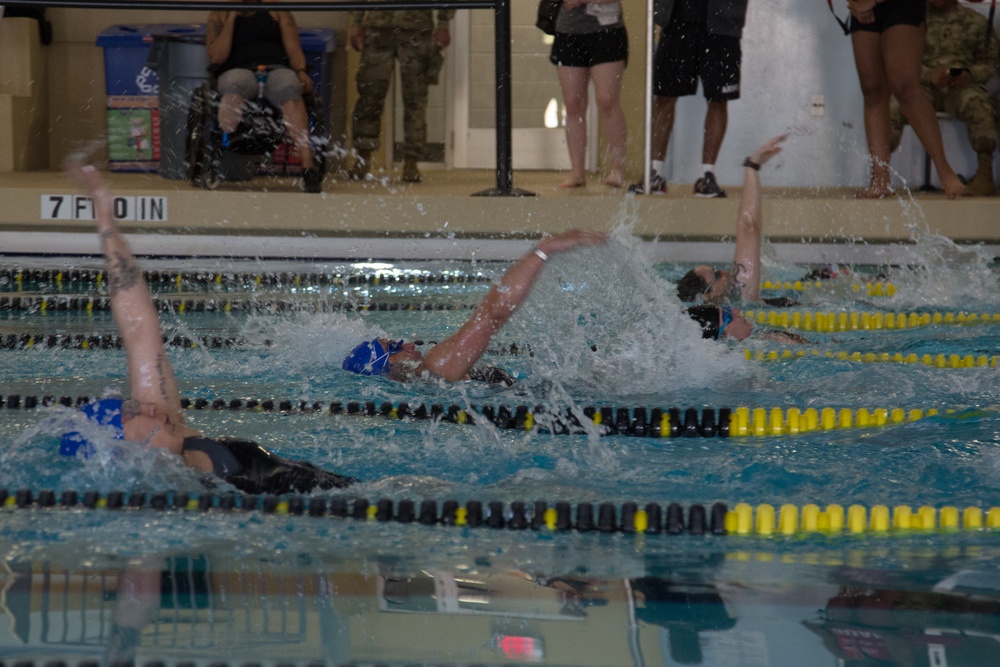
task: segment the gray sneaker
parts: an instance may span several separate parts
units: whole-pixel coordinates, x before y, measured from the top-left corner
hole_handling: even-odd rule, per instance
[[[666,195],[668,191],[668,185],[664,178],[659,174],[654,172],[650,178],[650,193],[653,195]],[[640,181],[632,184],[628,186],[628,192],[635,194],[645,194],[644,183]]]
[[[699,178],[694,184],[693,193],[695,197],[706,198],[726,197],[726,192],[719,187],[715,178],[714,173],[710,172],[706,172],[703,177]]]

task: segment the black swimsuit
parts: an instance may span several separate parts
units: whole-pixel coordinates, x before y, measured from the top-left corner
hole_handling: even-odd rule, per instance
[[[285,459],[267,450],[256,442],[224,438],[212,439],[201,436],[192,436],[184,439],[183,450],[203,452],[212,462],[214,474],[245,493],[254,494],[268,494],[307,493],[312,491],[346,487],[358,481],[356,478],[340,475],[324,470],[306,462]]]

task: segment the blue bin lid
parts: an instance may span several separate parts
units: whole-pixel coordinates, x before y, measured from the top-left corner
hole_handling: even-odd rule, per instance
[[[324,28],[299,28],[300,40],[304,51],[313,52],[334,52],[336,43],[335,33],[332,29]]]
[[[204,35],[204,26],[196,24],[121,24],[108,27],[99,33],[96,44],[102,47],[139,47],[151,44],[154,35]]]

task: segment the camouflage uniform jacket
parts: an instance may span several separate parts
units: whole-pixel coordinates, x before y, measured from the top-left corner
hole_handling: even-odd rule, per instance
[[[352,25],[362,24],[366,27],[403,30],[424,31],[433,31],[435,27],[446,27],[448,23],[455,14],[455,9],[442,9],[436,10],[437,26],[434,23],[435,10],[425,9],[412,9],[414,10],[351,12]]]
[[[931,72],[942,67],[969,69],[974,83],[983,85],[994,75],[1000,63],[1000,39],[995,35],[991,36],[989,48],[984,45],[987,26],[986,18],[971,8],[958,6],[951,11],[940,13],[928,11],[926,42],[921,78],[924,83],[929,82]]]

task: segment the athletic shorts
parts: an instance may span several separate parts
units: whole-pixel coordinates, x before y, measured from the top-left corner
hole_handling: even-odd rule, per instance
[[[898,25],[909,25],[917,27],[923,25],[926,20],[926,0],[887,0],[875,5],[874,12],[875,18],[874,22],[866,24],[857,21],[851,16],[849,28],[851,32],[860,31],[876,32],[880,33],[891,27]]]
[[[627,33],[623,25],[590,33],[580,34],[556,33],[549,61],[559,66],[588,68],[600,64],[628,60],[628,44]]]
[[[267,80],[265,84],[265,98],[275,106],[279,108],[289,101],[301,99],[303,90],[302,85],[296,72],[288,68],[277,67],[269,71]],[[255,99],[258,95],[259,88],[255,72],[248,69],[237,69],[228,70],[219,76],[217,87],[220,95],[236,94],[245,99]]]
[[[663,31],[655,53],[653,81],[654,95],[662,97],[680,97],[696,94],[699,78],[702,84],[704,96],[708,101],[719,102],[738,99],[740,95],[741,41],[736,37],[708,34],[703,23],[672,21]]]

